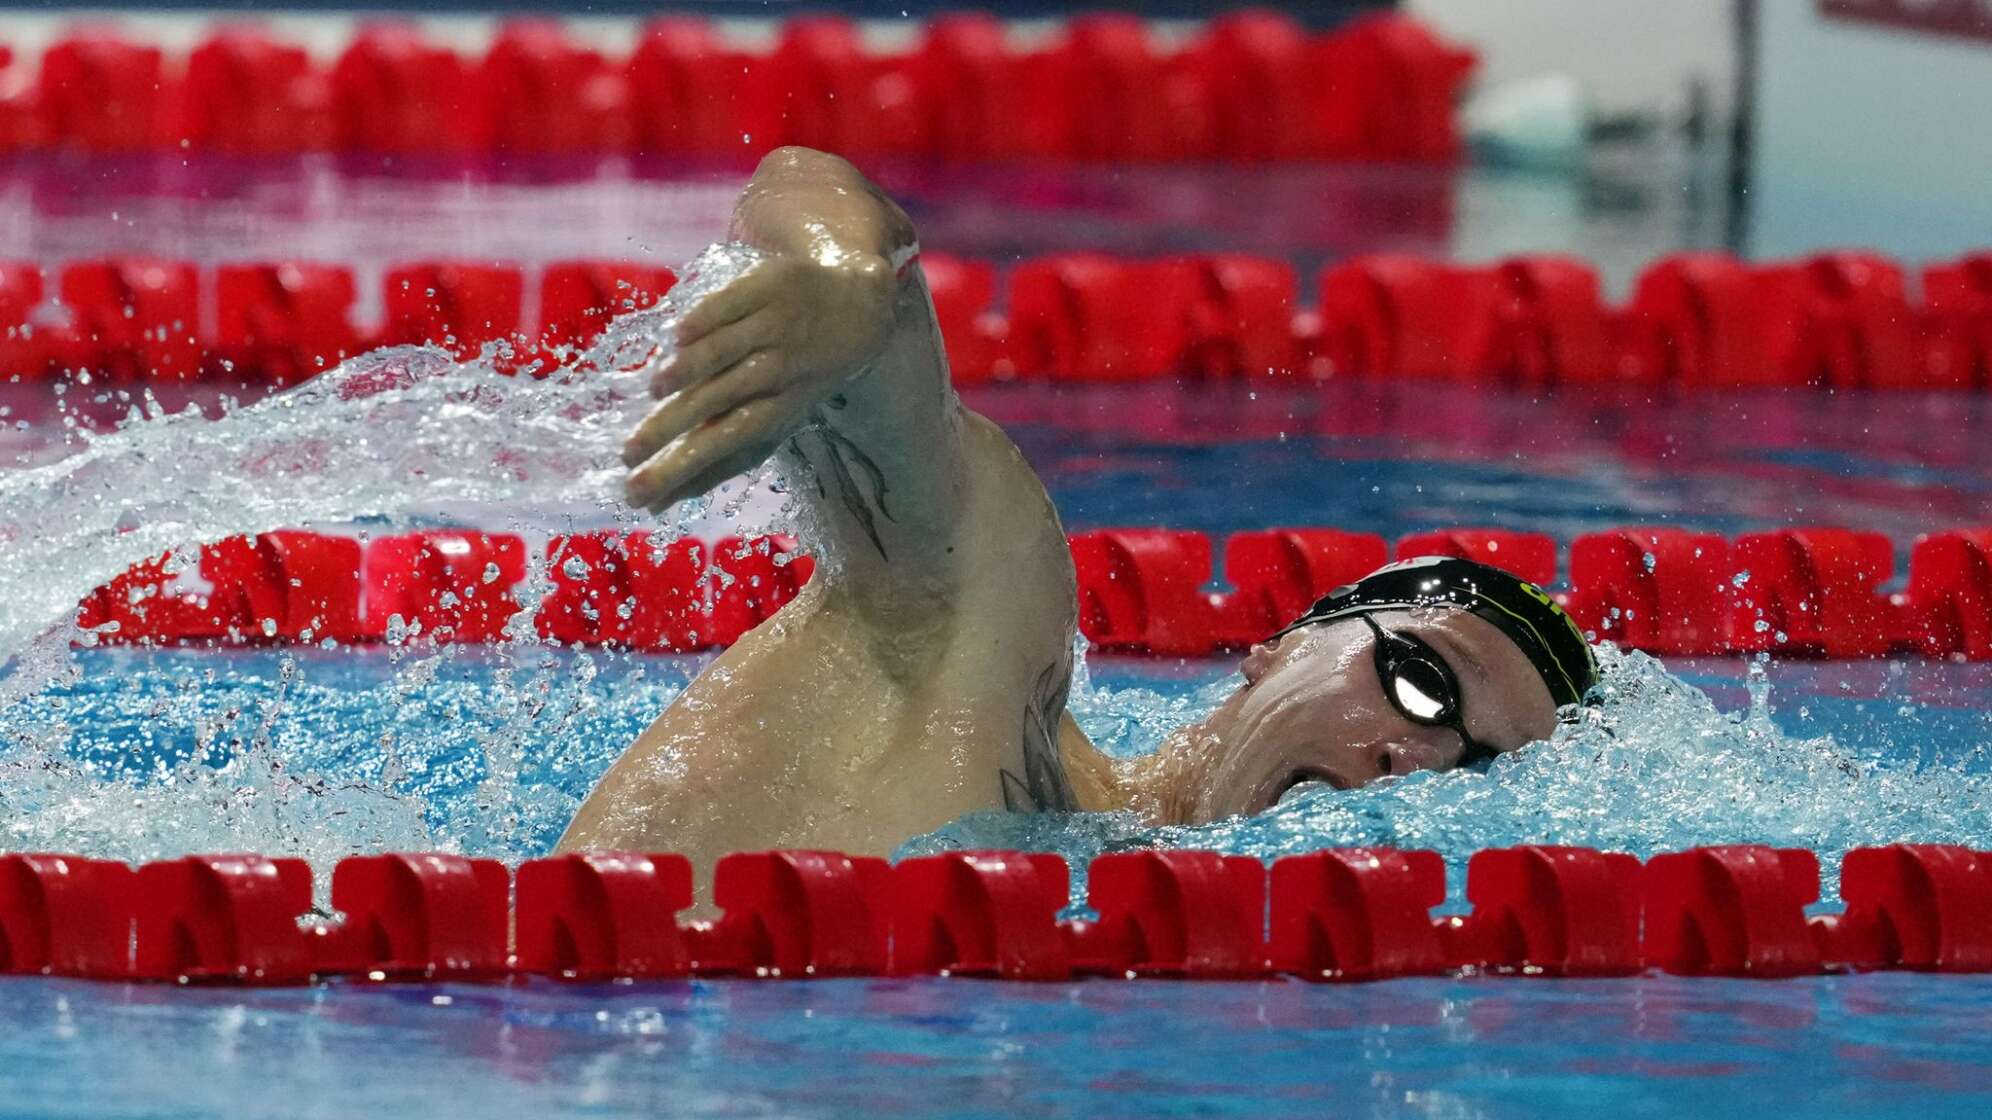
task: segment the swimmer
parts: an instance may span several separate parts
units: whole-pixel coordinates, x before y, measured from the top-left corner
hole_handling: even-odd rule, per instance
[[[726,851],[813,847],[879,856],[970,811],[1130,810],[1160,824],[1198,823],[1264,810],[1297,789],[1357,787],[1383,777],[1466,766],[1549,736],[1562,706],[1579,703],[1598,673],[1581,632],[1540,590],[1498,570],[1463,560],[1428,558],[1395,564],[1331,595],[1243,658],[1243,685],[1213,712],[1144,759],[1117,763],[1096,750],[1067,712],[1077,591],[1065,534],[1043,486],[997,425],[963,407],[953,391],[909,218],[844,160],[792,147],[767,156],[737,202],[731,236],[760,248],[767,258],[692,308],[678,326],[677,351],[651,379],[656,405],[625,445],[628,502],[656,512],[776,457],[812,526],[818,573],[786,608],[721,654],[617,761],[574,817],[561,849],[680,850],[702,866]]]

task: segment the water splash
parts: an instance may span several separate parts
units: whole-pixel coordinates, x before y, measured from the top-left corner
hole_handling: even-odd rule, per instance
[[[699,256],[664,302],[617,318],[590,351],[541,380],[502,375],[498,347],[465,362],[436,347],[393,346],[351,360],[301,386],[209,419],[194,408],[167,413],[147,399],[128,422],[106,436],[83,436],[80,449],[53,463],[0,475],[0,539],[10,559],[0,583],[0,660],[15,656],[43,633],[63,625],[81,597],[139,561],[177,547],[276,528],[333,525],[376,516],[408,524],[426,512],[495,505],[586,510],[609,520],[630,518],[620,503],[620,444],[649,404],[642,376],[685,309],[750,266],[758,254],[744,245],[720,245]]]
[[[72,657],[71,643],[92,641],[75,626],[76,602],[140,560],[229,536],[286,527],[389,529],[433,520],[460,522],[469,507],[486,526],[507,510],[557,511],[597,526],[638,520],[621,503],[620,443],[649,406],[644,380],[685,310],[753,265],[759,254],[737,243],[707,249],[662,303],[618,317],[590,350],[539,379],[501,373],[508,356],[494,348],[464,362],[435,347],[390,347],[352,360],[302,386],[210,418],[194,408],[167,413],[149,396],[110,434],[80,434],[74,452],[53,462],[0,475],[0,538],[9,560],[0,577],[0,687],[0,823],[10,848],[50,847],[137,859],[195,849],[256,849],[330,857],[366,849],[448,847],[507,851],[573,803],[520,801],[521,744],[534,724],[581,706],[592,676],[586,664],[545,665],[524,612],[479,690],[496,716],[477,733],[478,796],[458,827],[440,820],[406,773],[461,744],[462,709],[427,712],[428,724],[385,729],[377,742],[331,731],[341,752],[382,760],[379,769],[323,767],[324,752],[295,735],[314,686],[296,658],[275,673],[238,678],[227,658],[181,674],[136,727],[115,723],[111,743],[91,718],[90,697],[145,691],[145,682]],[[367,694],[367,703],[403,713],[430,708],[437,679],[471,652],[414,641],[384,658],[393,675]],[[538,556],[521,598],[546,589]]]

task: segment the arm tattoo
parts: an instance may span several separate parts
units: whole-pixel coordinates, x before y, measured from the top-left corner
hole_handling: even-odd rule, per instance
[[[882,559],[889,558],[879,531],[878,519],[895,520],[886,503],[888,488],[883,472],[859,446],[827,423],[819,409],[812,424],[803,434],[814,434],[822,443],[821,466],[816,472],[819,497],[826,491],[821,473],[826,469],[836,480],[839,497],[853,519],[878,551]],[[841,397],[831,402],[832,407],[842,407]],[[799,434],[793,442],[799,450],[802,441]]]
[[[1009,811],[1076,811],[1078,802],[1067,777],[1059,744],[1059,734],[1070,687],[1070,671],[1063,658],[1048,666],[1039,676],[1023,720],[1022,743],[1025,776],[1021,779],[1009,769],[999,771],[1005,806]]]

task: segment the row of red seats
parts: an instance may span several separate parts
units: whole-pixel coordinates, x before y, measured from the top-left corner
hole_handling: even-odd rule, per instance
[[[1992,389],[1992,251],[1927,266],[1914,300],[1901,265],[1871,254],[1833,253],[1794,263],[1752,264],[1712,253],[1675,255],[1649,266],[1622,309],[1605,305],[1595,271],[1572,259],[1537,255],[1476,267],[1388,255],[1357,258],[1325,269],[1316,307],[1302,308],[1293,267],[1272,259],[1223,254],[1132,261],[1094,253],[1027,259],[1008,272],[1001,313],[995,265],[930,253],[922,257],[957,384],[976,384],[1025,374],[1064,380],[1147,380],[1161,378],[1423,378],[1532,387],[1615,384],[1710,389],[1813,385],[1835,388]],[[357,287],[349,268],[309,262],[220,265],[205,299],[198,269],[188,262],[109,258],[66,265],[50,293],[36,265],[0,262],[0,377],[86,368],[116,379],[214,377],[286,385],[377,344],[437,341],[467,356],[496,339],[516,342],[509,368],[551,369],[559,350],[587,345],[615,313],[650,304],[674,283],[669,269],[634,262],[578,261],[550,264],[539,274],[537,326],[523,321],[529,278],[517,265],[431,260],[393,268],[384,279],[384,323],[368,332],[351,322]],[[42,326],[38,309],[47,294],[59,296],[63,320]]]
[[[1582,535],[1570,543],[1568,590],[1557,596],[1587,633],[1626,647],[1663,655],[1696,656],[1759,652],[1831,658],[1866,658],[1904,652],[1938,658],[1992,659],[1992,527],[1927,534],[1913,545],[1905,590],[1887,595],[1880,588],[1895,576],[1893,546],[1882,534],[1837,528],[1806,528],[1747,534],[1730,541],[1717,534],[1665,527],[1634,527]],[[1224,543],[1224,577],[1233,590],[1211,593],[1213,544],[1203,533],[1156,529],[1109,530],[1078,534],[1071,541],[1079,575],[1080,628],[1096,646],[1123,651],[1193,657],[1254,642],[1297,616],[1322,595],[1385,564],[1391,551],[1379,535],[1316,528],[1237,533]],[[1557,583],[1557,545],[1548,535],[1497,529],[1459,529],[1408,536],[1396,543],[1395,556],[1458,555],[1498,566],[1547,588]]]
[[[1242,12],[1213,19],[1181,50],[1163,46],[1139,17],[1096,13],[1075,17],[1045,49],[1017,50],[993,15],[958,14],[936,18],[906,52],[874,51],[852,21],[828,15],[787,20],[771,51],[745,51],[724,41],[704,19],[664,16],[645,26],[630,57],[616,59],[575,40],[554,20],[508,22],[480,60],[434,44],[411,24],[369,24],[330,67],[254,26],[221,29],[181,60],[106,30],[78,31],[47,49],[35,81],[16,81],[23,93],[0,103],[0,151],[40,148],[116,153],[190,149],[253,155],[329,152],[425,156],[488,152],[512,155],[644,154],[735,156],[794,142],[857,156],[901,155],[958,160],[1029,158],[1137,160],[1450,159],[1460,150],[1453,112],[1475,58],[1404,16],[1373,15],[1318,35],[1277,13]]]
[[[343,266],[305,262],[229,264],[216,268],[206,299],[198,268],[190,262],[117,258],[74,262],[59,270],[54,293],[46,290],[42,270],[32,264],[0,262],[0,376],[30,377],[82,369],[112,380],[189,380],[203,377],[287,386],[376,346],[433,342],[469,358],[491,341],[514,340],[510,368],[544,371],[558,363],[558,351],[587,346],[616,314],[653,304],[676,280],[670,269],[631,262],[573,261],[548,264],[539,275],[537,329],[528,336],[523,318],[527,275],[515,265],[434,260],[390,268],[383,280],[384,321],[377,331],[362,331],[351,320],[357,294],[353,271]],[[59,315],[44,323],[40,306],[51,293],[60,299]]]
[[[1552,255],[1521,256],[1489,265],[1460,265],[1398,254],[1363,256],[1330,266],[1319,276],[1317,305],[1301,307],[1295,271],[1283,261],[1223,254],[1139,262],[1083,252],[1025,261],[1008,275],[1007,315],[995,315],[996,275],[990,265],[928,256],[925,263],[957,382],[972,383],[1021,373],[1085,379],[1142,380],[1166,376],[1430,379],[1539,388],[1561,385],[1626,385],[1718,389],[1813,385],[1835,388],[1992,388],[1992,251],[1924,268],[1918,301],[1902,265],[1872,252],[1835,252],[1789,262],[1752,263],[1714,252],[1663,257],[1644,270],[1624,307],[1607,305],[1595,270],[1583,261]]]
[[[1858,659],[1903,653],[1992,661],[1992,527],[1924,535],[1912,548],[1904,590],[1883,592],[1896,575],[1893,544],[1881,534],[1837,528],[1805,528],[1746,534],[1734,539],[1685,529],[1639,527],[1582,535],[1570,544],[1568,590],[1558,596],[1580,625],[1600,639],[1662,655],[1697,656],[1753,652]],[[357,641],[421,634],[459,643],[500,640],[521,607],[513,591],[527,577],[526,543],[516,535],[437,530],[361,541],[307,532],[281,531],[212,543],[186,565],[164,556],[136,566],[84,600],[78,623],[111,643]],[[1214,542],[1200,532],[1153,529],[1102,530],[1073,535],[1081,630],[1094,644],[1115,651],[1193,657],[1246,646],[1279,629],[1322,595],[1387,563],[1393,551],[1379,535],[1320,528],[1235,532],[1223,548],[1225,591],[1212,593]],[[553,536],[545,550],[551,588],[530,621],[539,636],[563,642],[685,652],[729,644],[789,601],[807,580],[814,565],[782,538],[654,541],[644,532]],[[1558,583],[1558,544],[1545,534],[1495,529],[1456,529],[1408,536],[1397,542],[1394,556],[1457,555],[1493,564],[1547,588]]]
[[[333,873],[332,899],[340,924],[299,928],[311,904],[311,868],[304,860],[247,855],[187,857],[140,866],[57,855],[0,856],[0,972],[124,980],[289,984],[336,976],[379,981],[492,980],[516,975],[588,980],[701,976],[789,977],[955,975],[1031,980],[1106,977],[1244,978],[1277,975],[1348,981],[1472,971],[1528,976],[1595,977],[1646,972],[1763,978],[1884,969],[1969,973],[1992,971],[1992,854],[1952,846],[1899,845],[1850,851],[1842,864],[1843,913],[1807,919],[1804,908],[1819,896],[1819,864],[1811,851],[1735,845],[1638,858],[1576,847],[1528,846],[1477,852],[1467,865],[1468,914],[1434,919],[1430,911],[1445,899],[1445,866],[1436,852],[1343,848],[1261,862],[1205,851],[1148,851],[1099,856],[1089,865],[1087,901],[1095,918],[1059,921],[1069,899],[1068,865],[1057,854],[959,852],[898,862],[809,850],[731,854],[715,864],[712,894],[723,915],[714,922],[680,923],[692,900],[692,867],[678,854],[588,853],[526,861],[514,876],[501,862],[434,853],[342,859]]]

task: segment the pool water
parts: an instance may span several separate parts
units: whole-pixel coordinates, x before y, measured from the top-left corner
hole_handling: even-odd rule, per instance
[[[1851,1116],[1965,1120],[1992,1109],[1992,1053],[1983,1042],[1992,978],[1877,974],[1771,982],[1646,977],[1615,981],[1403,980],[1372,984],[1103,982],[1050,984],[950,981],[681,982],[609,987],[532,983],[513,987],[417,986],[234,991],[11,980],[0,987],[0,1116],[286,1119],[416,1114],[432,1120],[510,1116],[916,1117],[925,1120],[1013,1117],[1500,1117]]]

